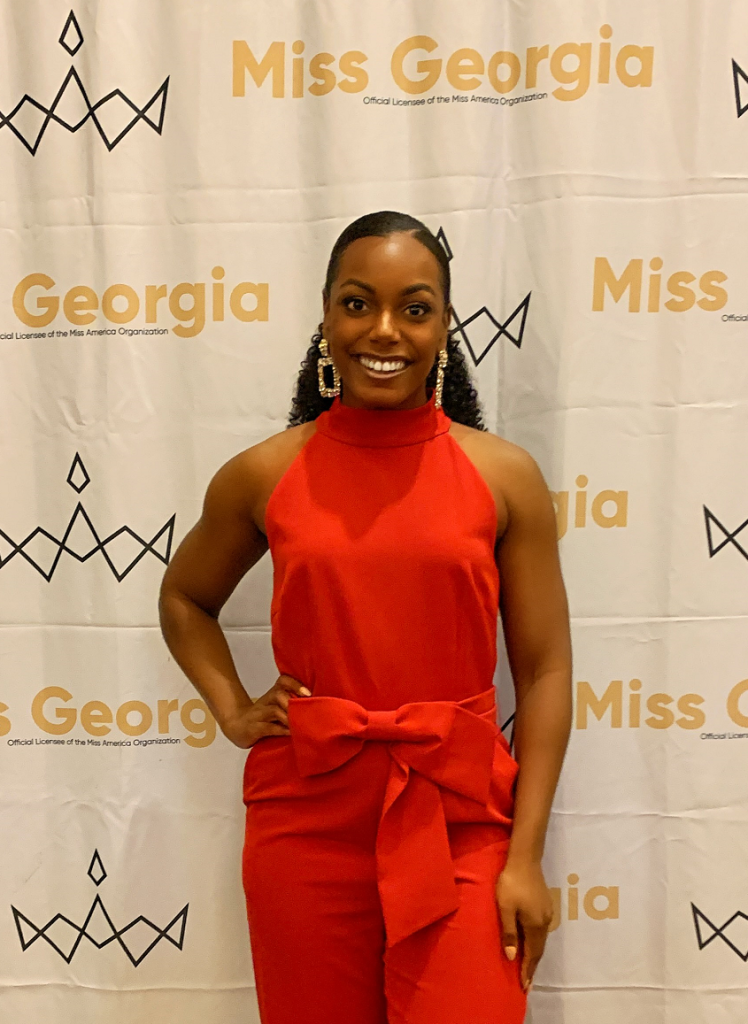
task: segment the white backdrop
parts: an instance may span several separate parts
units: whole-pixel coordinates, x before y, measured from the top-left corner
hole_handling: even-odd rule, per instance
[[[748,681],[745,585],[748,572],[748,484],[745,479],[748,116],[748,7],[669,0],[479,3],[318,0],[80,1],[71,20],[68,0],[0,0],[0,772],[0,1016],[10,1024],[152,1020],[236,1024],[257,1020],[240,878],[242,757],[222,737],[168,655],[157,627],[156,596],[166,560],[196,518],[208,479],[228,457],[284,427],[296,367],[319,318],[323,265],[343,225],[370,209],[404,209],[439,230],[453,255],[454,301],[490,425],[535,455],[555,496],[575,636],[575,728],[551,826],[546,866],[558,913],[530,1003],[532,1024],[742,1023],[748,953]],[[255,696],[275,680],[268,631],[270,567],[266,558],[242,584],[222,615],[242,677]],[[503,719],[512,712],[503,674]]]

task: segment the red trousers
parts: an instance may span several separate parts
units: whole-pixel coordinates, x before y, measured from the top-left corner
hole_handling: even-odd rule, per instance
[[[509,837],[515,764],[499,732],[476,702],[407,705],[395,712],[368,713],[353,702],[324,697],[292,700],[291,739],[263,739],[250,751],[245,772],[246,831],[243,872],[258,998],[263,1024],[522,1024],[526,1000],[519,981],[519,959],[511,964],[503,954],[494,885],[504,863]]]

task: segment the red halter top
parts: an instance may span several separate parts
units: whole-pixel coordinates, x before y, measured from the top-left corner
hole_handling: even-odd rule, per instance
[[[499,583],[495,561],[496,507],[485,481],[448,431],[451,421],[432,401],[412,410],[385,411],[354,409],[336,401],[316,420],[316,430],[274,489],[266,509],[266,530],[274,565],[274,583],[271,613],[273,646],[278,670],[307,684],[315,696],[346,697],[373,711],[396,709],[406,702],[464,700],[491,688],[495,666]]]
[[[336,402],[315,421],[318,427],[273,491],[266,512],[266,529],[274,564],[274,588],[270,618],[277,668],[308,685],[314,696],[290,700],[290,738],[266,739],[253,746],[245,770],[245,797],[248,807],[267,803],[269,819],[257,810],[246,826],[272,836],[289,828],[288,798],[309,797],[293,803],[293,829],[301,834],[319,829],[319,816],[340,803],[350,765],[360,756],[381,767],[375,748],[387,748],[388,773],[375,844],[377,882],[389,946],[458,909],[460,901],[448,827],[453,822],[495,825],[494,840],[508,841],[517,766],[495,722],[494,681],[499,579],[494,559],[496,508],[487,485],[449,432],[450,420],[431,402],[410,411],[357,410]]]

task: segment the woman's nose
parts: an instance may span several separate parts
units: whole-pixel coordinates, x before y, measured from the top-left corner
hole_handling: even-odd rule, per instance
[[[397,337],[397,328],[392,310],[386,309],[382,309],[377,318],[375,326],[375,337],[382,340],[395,340]]]

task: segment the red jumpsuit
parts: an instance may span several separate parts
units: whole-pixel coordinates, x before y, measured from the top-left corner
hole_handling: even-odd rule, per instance
[[[271,624],[277,668],[309,686],[314,696],[290,701],[290,738],[261,739],[249,752],[243,783],[247,812],[243,875],[262,1024],[520,1024],[526,1011],[517,962],[509,963],[502,951],[494,891],[510,835],[516,764],[495,722],[494,680],[499,579],[494,559],[496,510],[490,490],[449,432],[450,421],[432,402],[411,411],[354,410],[335,401],[272,494],[265,517],[274,570]]]

